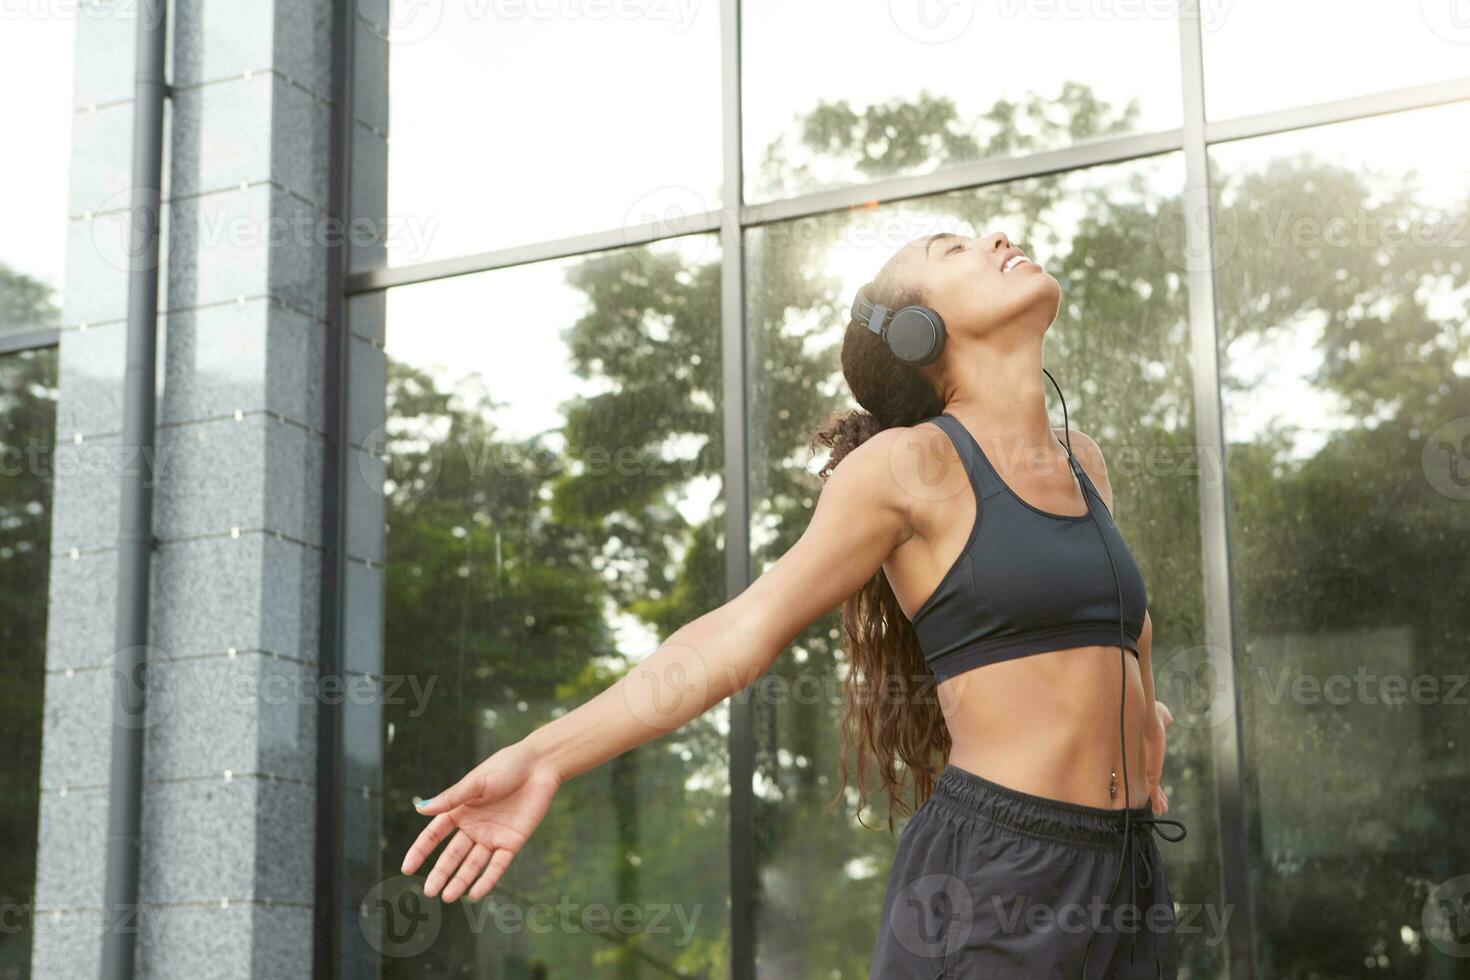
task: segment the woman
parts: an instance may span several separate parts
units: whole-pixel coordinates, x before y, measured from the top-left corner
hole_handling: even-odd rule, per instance
[[[891,814],[911,812],[902,797],[908,779],[916,805],[899,841],[874,949],[872,977],[1173,977],[1176,971],[1173,908],[1155,844],[1146,832],[1169,804],[1159,784],[1169,713],[1152,696],[1151,633],[1142,578],[1110,516],[1113,500],[1102,453],[1087,435],[1049,425],[1043,389],[1042,339],[1059,308],[1059,283],[999,232],[977,239],[942,233],[911,242],[892,257],[860,298],[891,310],[922,304],[943,320],[942,339],[920,363],[873,329],[857,303],[841,349],[844,375],[863,412],[845,413],[813,439],[833,449],[815,513],[799,541],[739,596],[672,633],[661,647],[606,691],[493,755],[440,795],[418,805],[432,819],[408,852],[401,869],[412,874],[446,836],[454,835],[426,879],[425,894],[478,899],[487,894],[543,817],[562,782],[683,724],[756,680],[806,626],[841,603],[848,656],[846,738],[863,804],[870,770],[879,773]]]

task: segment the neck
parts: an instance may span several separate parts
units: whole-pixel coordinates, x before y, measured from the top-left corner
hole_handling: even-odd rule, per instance
[[[945,380],[945,410],[968,423],[978,436],[999,440],[1008,448],[1024,451],[1039,449],[1049,451],[1061,447],[1051,429],[1062,424],[1060,413],[1053,422],[1048,413],[1047,395],[1051,390],[1051,383],[1042,372],[1041,337],[1007,351],[978,347],[956,359]]]

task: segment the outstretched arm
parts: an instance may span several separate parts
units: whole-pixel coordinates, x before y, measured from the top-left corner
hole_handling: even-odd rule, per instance
[[[828,477],[811,520],[797,543],[740,595],[673,632],[654,652],[601,693],[485,760],[453,786],[419,806],[419,811],[434,818],[407,852],[401,871],[410,875],[452,831],[457,831],[427,879],[424,893],[453,901],[468,890],[471,900],[484,897],[544,816],[561,783],[682,725],[755,681],[803,629],[854,593],[878,571],[889,553],[911,533],[909,498],[902,488],[905,474],[894,472],[911,457],[900,449],[910,430],[901,428],[883,431],[847,455]]]

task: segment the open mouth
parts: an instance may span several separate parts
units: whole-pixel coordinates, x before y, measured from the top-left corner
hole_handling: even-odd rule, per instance
[[[1002,273],[1007,273],[1021,265],[1026,264],[1035,265],[1034,262],[1024,255],[1020,254],[1014,256],[1005,262],[1002,268]]]

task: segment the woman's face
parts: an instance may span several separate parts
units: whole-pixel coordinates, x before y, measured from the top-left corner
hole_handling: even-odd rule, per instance
[[[978,239],[943,232],[915,240],[902,248],[890,262],[890,273],[901,280],[921,285],[928,305],[940,314],[951,336],[980,337],[1011,323],[1023,328],[1045,330],[1056,316],[1061,291],[1058,281],[1011,243],[1007,234],[997,232]]]

